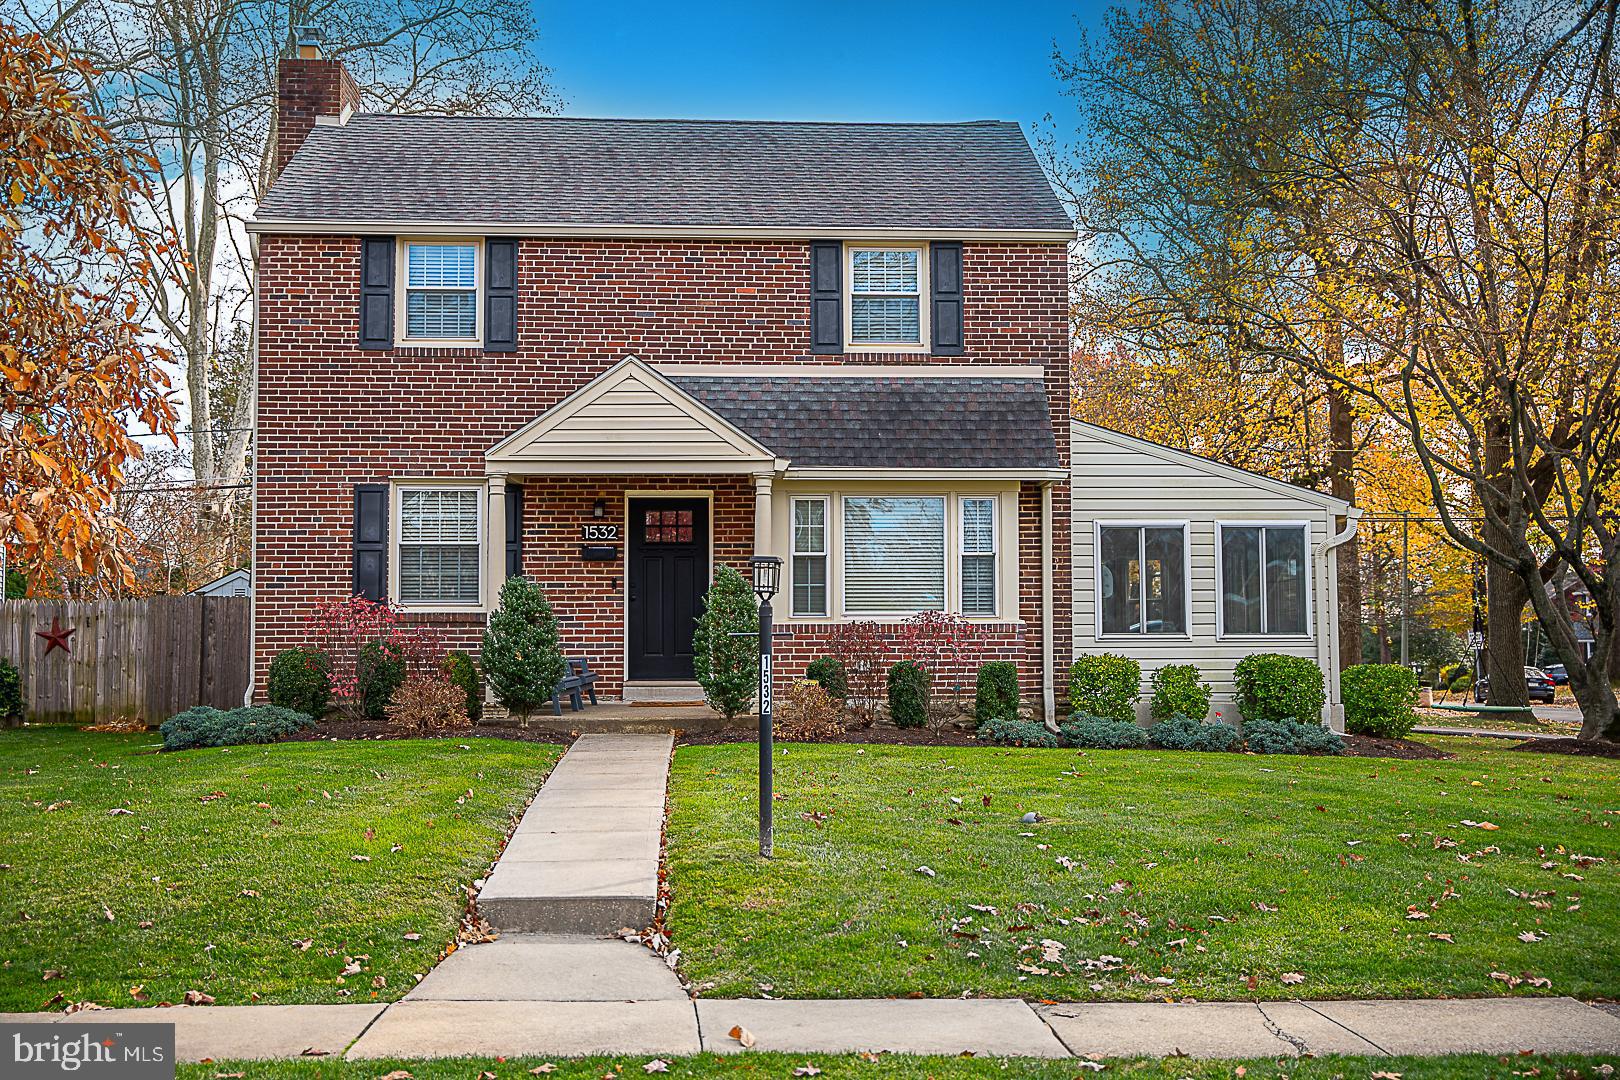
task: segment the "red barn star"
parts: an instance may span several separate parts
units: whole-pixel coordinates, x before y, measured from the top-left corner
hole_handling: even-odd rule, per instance
[[[75,628],[64,628],[60,625],[59,616],[53,616],[52,625],[49,631],[36,631],[36,636],[40,637],[46,641],[45,655],[49,655],[53,650],[59,648],[63,651],[71,654],[70,639],[75,632]]]

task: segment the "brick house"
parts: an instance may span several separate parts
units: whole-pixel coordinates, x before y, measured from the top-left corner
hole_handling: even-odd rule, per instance
[[[354,593],[388,600],[473,651],[502,580],[521,570],[548,590],[568,653],[589,656],[608,698],[655,698],[691,678],[691,620],[715,565],[771,553],[784,559],[777,669],[787,679],[825,649],[830,628],[849,618],[896,622],[919,610],[957,611],[983,626],[987,655],[1017,660],[1026,697],[1051,701],[1053,659],[1070,656],[1067,245],[1075,233],[1017,125],[759,123],[364,115],[343,67],[309,47],[281,63],[276,179],[249,227],[256,244],[258,437],[255,465],[255,685],[277,650],[302,641],[315,602]]]

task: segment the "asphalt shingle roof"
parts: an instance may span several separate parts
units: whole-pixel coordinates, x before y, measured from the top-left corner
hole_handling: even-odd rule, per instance
[[[357,114],[345,126],[317,125],[262,201],[255,216],[259,222],[417,222],[485,224],[633,225],[702,227],[1068,230],[1072,227],[1017,123],[998,121],[940,124],[888,124],[417,116]]]
[[[795,467],[989,468],[1060,468],[1043,384],[1040,380],[948,377],[873,377],[783,378],[674,375],[671,381]]]

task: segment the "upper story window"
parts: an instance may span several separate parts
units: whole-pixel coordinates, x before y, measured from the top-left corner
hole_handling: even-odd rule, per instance
[[[1221,605],[1221,634],[1304,636],[1308,634],[1309,589],[1306,527],[1304,523],[1260,524],[1219,524],[1219,570]]]
[[[927,289],[926,249],[922,246],[851,246],[847,248],[848,291],[846,340],[850,348],[925,348],[928,342],[928,310],[923,300]]]
[[[476,344],[481,336],[479,293],[481,284],[479,271],[481,246],[477,241],[407,241],[402,242],[402,270],[404,302],[400,305],[402,320],[400,338],[406,342],[445,342],[461,345]]]
[[[1099,524],[1097,532],[1097,564],[1098,630],[1103,635],[1154,634],[1187,634],[1187,557],[1186,526],[1179,523],[1151,524]]]

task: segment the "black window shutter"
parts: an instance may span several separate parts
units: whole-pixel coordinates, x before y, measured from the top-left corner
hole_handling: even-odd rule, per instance
[[[356,485],[354,489],[353,551],[353,594],[375,601],[385,601],[387,593],[387,533],[389,489],[387,485]]]
[[[523,501],[521,484],[509,482],[505,488],[506,510],[506,574],[507,578],[522,575],[522,568]]]
[[[842,278],[843,244],[837,241],[819,241],[811,243],[811,352],[818,354],[837,354],[843,352]]]
[[[517,241],[513,239],[491,239],[485,241],[486,260],[484,350],[498,352],[513,352],[517,347]]]
[[[389,349],[393,347],[393,307],[395,242],[393,237],[362,237],[362,270],[359,315],[359,344],[362,349]]]
[[[963,319],[962,247],[961,241],[935,241],[930,246],[931,326],[933,355],[960,355],[964,354]]]

